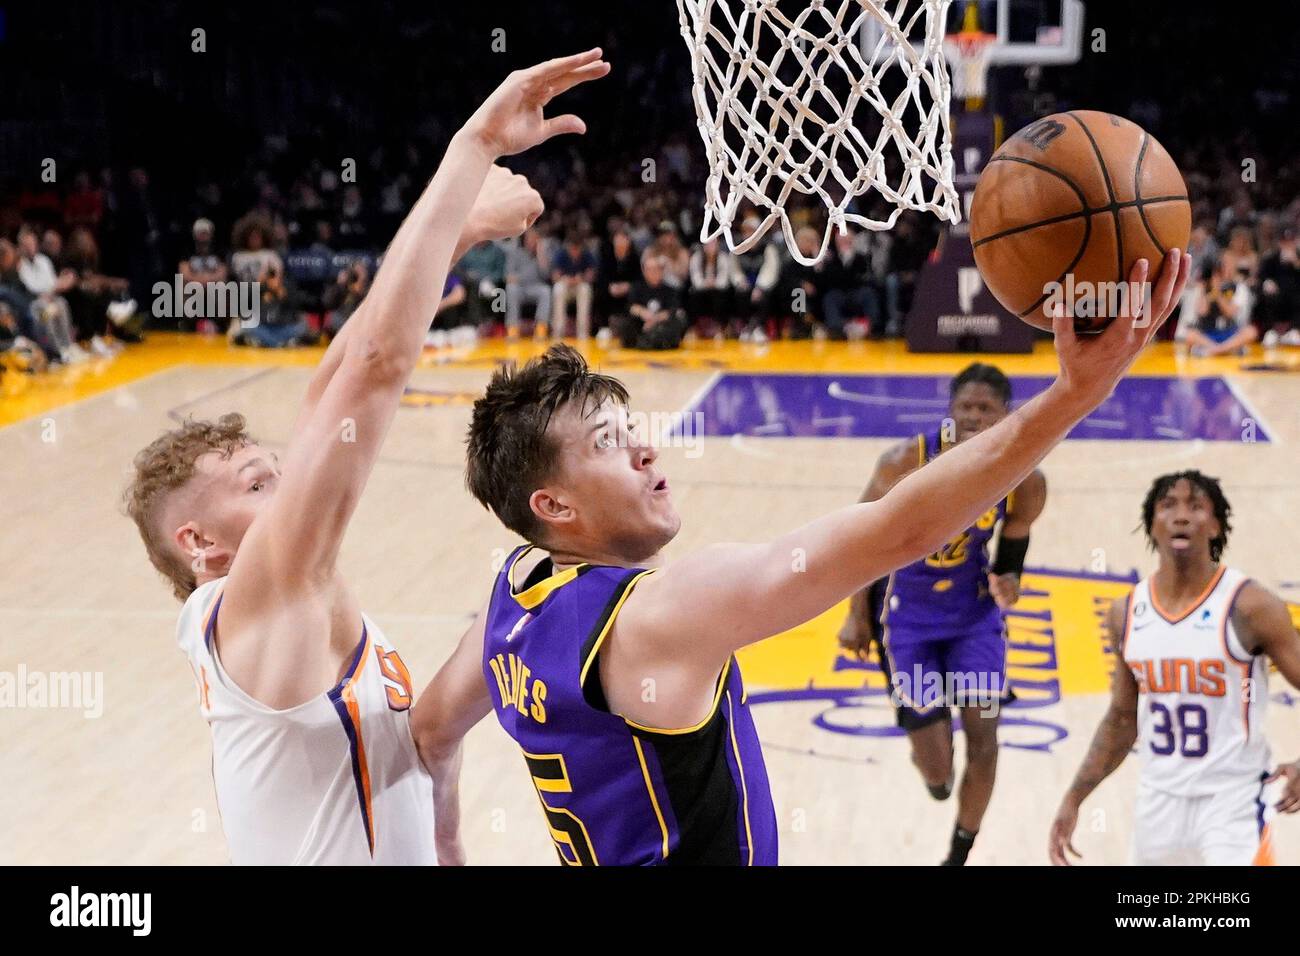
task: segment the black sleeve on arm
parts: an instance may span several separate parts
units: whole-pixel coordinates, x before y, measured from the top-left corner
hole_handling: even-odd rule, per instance
[[[997,553],[992,568],[992,572],[999,575],[1009,573],[1020,575],[1023,571],[1026,556],[1029,543],[1029,535],[1022,538],[1014,538],[1000,537],[997,549]]]

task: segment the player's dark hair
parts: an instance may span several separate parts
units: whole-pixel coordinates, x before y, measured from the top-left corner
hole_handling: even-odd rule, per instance
[[[1150,549],[1154,550],[1156,545],[1151,533],[1157,503],[1181,480],[1186,480],[1205,494],[1211,501],[1220,529],[1220,534],[1210,541],[1210,554],[1213,561],[1218,562],[1222,553],[1226,547],[1231,527],[1230,521],[1231,507],[1224,495],[1218,480],[1203,474],[1199,470],[1191,469],[1159,476],[1155,479],[1144,500],[1142,507],[1142,523]]]
[[[466,484],[472,495],[512,530],[535,544],[542,528],[529,503],[530,495],[550,478],[557,463],[559,445],[547,432],[552,415],[561,407],[574,401],[582,413],[609,400],[626,406],[629,393],[618,379],[591,371],[580,353],[566,345],[554,345],[543,355],[531,360],[521,368],[512,363],[501,366],[493,375],[482,397],[475,402],[467,440]]]
[[[954,398],[959,390],[967,384],[976,383],[988,385],[998,396],[1005,406],[1010,406],[1012,394],[1011,383],[1005,374],[995,366],[977,362],[970,365],[953,378],[950,385],[950,397]]]

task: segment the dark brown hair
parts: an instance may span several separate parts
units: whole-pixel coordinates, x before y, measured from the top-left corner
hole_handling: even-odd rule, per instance
[[[554,345],[543,355],[518,368],[513,362],[502,366],[494,374],[483,396],[475,402],[467,442],[466,484],[472,495],[513,531],[536,544],[542,528],[529,503],[530,495],[550,478],[557,464],[559,445],[546,431],[554,413],[564,405],[577,401],[580,413],[610,400],[626,406],[629,393],[618,379],[591,371],[580,353],[567,345]]]
[[[170,546],[169,532],[159,526],[159,511],[168,494],[186,484],[196,474],[196,461],[206,453],[215,451],[227,457],[239,448],[253,441],[245,430],[245,418],[231,412],[214,421],[185,420],[180,427],[165,433],[136,455],[134,461],[134,477],[124,494],[126,512],[135,521],[151,562],[171,583],[176,597],[184,602],[197,586],[194,570]]]
[[[1152,533],[1156,504],[1177,485],[1180,480],[1187,480],[1195,489],[1199,489],[1211,502],[1215,516],[1220,526],[1220,533],[1209,542],[1211,560],[1217,563],[1226,547],[1231,529],[1230,519],[1231,509],[1218,480],[1193,469],[1162,475],[1155,479],[1144,500],[1142,507],[1142,524],[1150,549],[1154,550],[1156,546]]]

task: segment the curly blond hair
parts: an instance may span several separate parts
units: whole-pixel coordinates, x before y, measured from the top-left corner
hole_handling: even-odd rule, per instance
[[[152,565],[169,581],[178,600],[185,601],[197,586],[194,570],[170,545],[170,533],[159,526],[158,515],[168,495],[186,484],[196,473],[196,463],[203,455],[215,451],[228,458],[237,449],[253,442],[245,429],[246,424],[243,415],[229,413],[214,421],[186,419],[178,428],[166,432],[137,454],[134,459],[134,478],[124,492],[125,512],[136,524]]]

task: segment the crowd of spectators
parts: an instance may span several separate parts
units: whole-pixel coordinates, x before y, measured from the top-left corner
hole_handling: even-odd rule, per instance
[[[147,327],[227,334],[236,345],[277,348],[313,343],[337,333],[364,297],[387,244],[428,179],[448,131],[424,126],[407,138],[381,138],[354,157],[332,155],[348,135],[325,127],[308,140],[272,134],[238,158],[241,168],[168,170],[160,187],[145,168],[77,170],[68,183],[0,188],[0,346],[20,349],[36,365],[111,354]],[[901,336],[919,274],[937,242],[940,225],[931,215],[903,214],[892,230],[834,235],[826,256],[814,267],[801,266],[789,253],[779,223],[743,255],[716,241],[700,242],[704,152],[688,123],[690,104],[673,100],[654,61],[605,92],[638,121],[637,127],[592,124],[592,133],[511,160],[547,199],[547,214],[518,241],[481,244],[455,263],[429,331],[429,345],[442,346],[489,336],[586,337],[632,349],[672,349],[689,336],[763,341],[775,338],[887,338]],[[1244,177],[1241,157],[1259,153],[1247,129],[1234,136],[1200,134],[1146,98],[1128,110],[1161,135],[1185,174],[1193,206],[1192,254],[1198,268],[1173,334],[1201,354],[1229,353],[1258,342],[1269,348],[1300,345],[1300,275],[1294,236],[1300,221],[1300,167],[1261,156],[1256,177]],[[158,282],[189,289],[253,288],[255,302],[237,295],[200,295],[201,310],[159,308]],[[788,209],[797,243],[807,255],[819,248],[823,220],[814,202],[794,202]],[[882,201],[869,199],[852,210],[879,219],[888,211]],[[741,238],[762,227],[757,210],[741,212]]]

